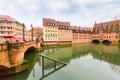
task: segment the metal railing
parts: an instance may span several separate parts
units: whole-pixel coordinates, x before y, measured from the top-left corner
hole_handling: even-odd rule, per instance
[[[39,53],[40,58],[41,56],[41,61],[42,65],[41,63],[42,67],[42,77],[39,79],[41,80],[51,74],[58,70],[67,65],[68,64],[61,61],[51,58]],[[44,59],[46,59],[50,60],[54,62],[54,70],[46,74],[44,72]],[[57,67],[57,63],[62,64],[60,67]]]

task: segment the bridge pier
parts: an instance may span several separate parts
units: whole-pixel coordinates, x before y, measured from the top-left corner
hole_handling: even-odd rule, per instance
[[[0,77],[10,75],[16,74],[22,71],[28,70],[29,69],[29,65],[27,61],[23,61],[21,64],[13,65],[12,65],[8,68],[6,68],[0,69]]]
[[[8,51],[3,51],[5,52],[0,52],[0,64],[3,64],[1,65],[0,66],[0,68],[1,70],[2,66],[7,67],[9,68],[11,64],[10,65],[9,56],[7,52]]]

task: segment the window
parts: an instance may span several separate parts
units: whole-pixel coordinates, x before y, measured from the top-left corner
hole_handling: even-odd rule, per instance
[[[53,23],[53,26],[55,26],[55,23]]]
[[[79,35],[79,39],[82,39],[82,35]]]
[[[51,23],[47,23],[48,27],[50,24]]]
[[[45,34],[45,37],[47,37],[47,34]]]
[[[52,24],[54,23],[50,23],[50,26],[54,25]]]

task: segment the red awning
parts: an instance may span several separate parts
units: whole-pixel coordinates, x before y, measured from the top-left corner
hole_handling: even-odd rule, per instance
[[[14,36],[3,36],[1,37],[8,38],[14,38]]]

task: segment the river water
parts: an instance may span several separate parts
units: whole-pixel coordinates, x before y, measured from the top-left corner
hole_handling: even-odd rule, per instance
[[[54,46],[46,46],[43,51],[31,53],[26,54],[25,57],[29,62],[30,65],[30,69],[21,73],[11,76],[0,78],[0,80],[120,80],[120,46],[118,45],[107,45],[97,44],[87,43],[83,43],[81,44],[64,45]],[[56,62],[56,70],[54,67],[54,61],[44,58],[44,64],[42,67],[43,61],[42,63],[42,58],[37,54],[42,54],[51,58],[67,63],[68,64],[62,67],[60,66],[63,65],[63,64]],[[43,67],[44,65],[44,69]],[[59,68],[60,67],[62,68]]]

